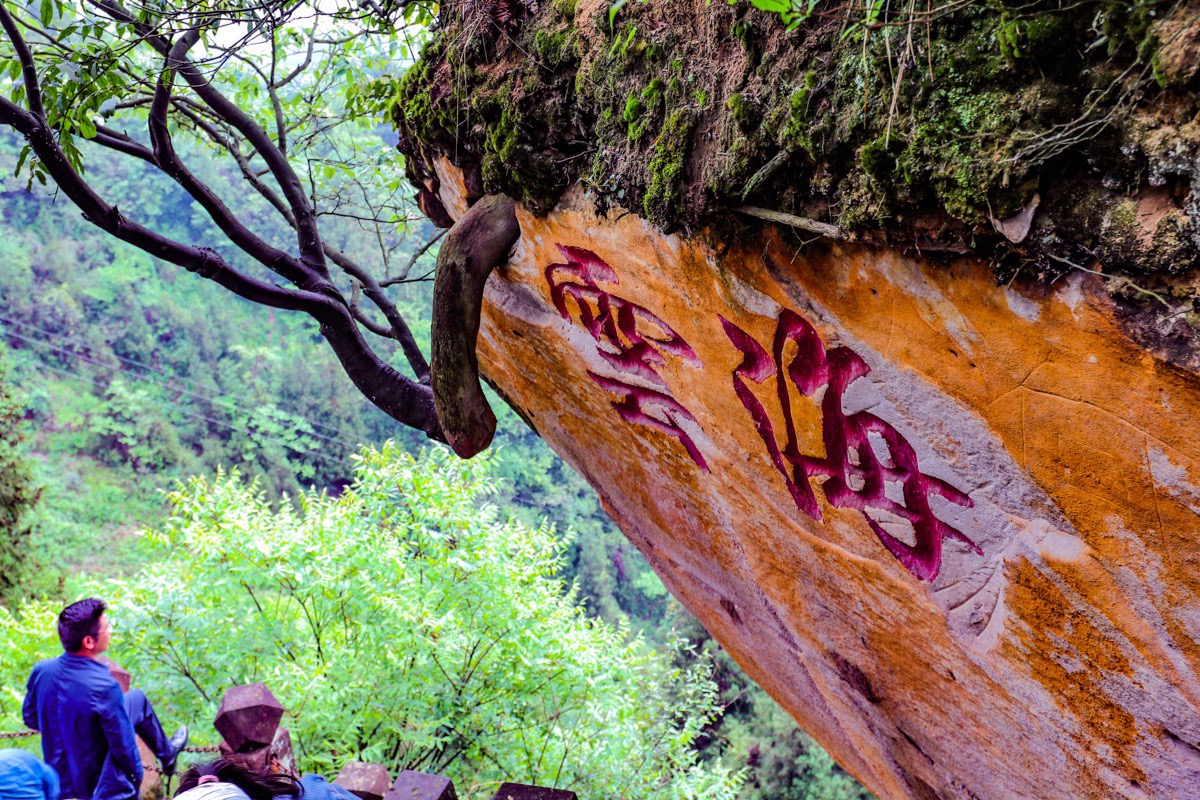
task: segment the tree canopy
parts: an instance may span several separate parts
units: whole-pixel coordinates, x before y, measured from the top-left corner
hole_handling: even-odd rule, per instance
[[[432,14],[428,3],[398,2],[323,5],[287,0],[283,2],[123,4],[116,0],[50,1],[0,4],[0,123],[17,130],[28,142],[17,166],[33,180],[54,183],[93,224],[120,239],[204,277],[255,303],[311,315],[356,387],[387,414],[438,439],[443,437],[434,410],[429,364],[388,288],[429,277],[411,274],[415,257],[400,265],[392,258],[413,212],[401,192],[402,160],[369,132],[380,123],[387,94],[379,89],[381,76],[409,61]],[[222,233],[212,241],[186,241],[154,228],[136,205],[123,204],[110,186],[93,183],[86,168],[100,147],[152,166],[177,183]],[[177,144],[184,139],[199,142],[235,162],[244,184],[232,191],[206,181]],[[334,247],[321,232],[330,218],[351,218],[361,225],[370,246],[351,252]],[[246,213],[257,204],[284,222],[292,240],[286,243]],[[400,350],[407,375],[393,367],[390,347]]]

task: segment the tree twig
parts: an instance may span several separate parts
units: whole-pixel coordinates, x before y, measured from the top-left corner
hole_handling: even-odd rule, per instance
[[[741,206],[734,209],[738,213],[764,220],[781,224],[820,235],[827,238],[846,239],[845,234],[835,225],[777,211],[750,206]]]

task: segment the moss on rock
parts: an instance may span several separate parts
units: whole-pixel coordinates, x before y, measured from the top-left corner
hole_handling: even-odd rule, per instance
[[[648,167],[649,175],[648,187],[643,200],[643,211],[647,218],[660,224],[668,224],[682,212],[679,187],[684,175],[686,159],[689,149],[691,136],[697,120],[697,112],[685,106],[670,113],[662,130],[652,148]]]
[[[1175,192],[1154,231],[1130,230],[1123,209],[1159,181],[1200,185],[1200,134],[1185,125],[1199,111],[1189,53],[1200,24],[1159,0],[970,4],[916,28],[902,23],[872,29],[818,19],[787,32],[778,18],[741,0],[732,6],[691,0],[625,5],[610,24],[608,6],[553,0],[505,25],[487,19],[489,4],[445,4],[435,38],[397,87],[394,115],[414,181],[428,183],[434,157],[479,165],[486,191],[505,191],[540,212],[551,207],[568,185],[581,180],[600,202],[634,208],[665,229],[710,224],[744,201],[835,223],[853,238],[902,246],[937,245],[951,250],[970,249],[994,260],[1001,275],[1017,269],[1054,276],[1064,259],[1078,264],[1104,252],[1128,270],[1160,270],[1196,261],[1200,240],[1195,191]],[[1025,208],[1035,192],[1043,198],[1029,237],[1011,242],[992,224]]]

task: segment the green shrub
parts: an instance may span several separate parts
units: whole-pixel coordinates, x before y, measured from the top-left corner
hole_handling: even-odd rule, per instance
[[[153,697],[167,724],[190,723],[200,741],[215,739],[208,726],[226,686],[263,680],[290,712],[286,719],[302,769],[332,774],[350,759],[450,774],[464,797],[490,797],[501,779],[571,787],[583,797],[733,798],[742,778],[715,763],[700,765],[692,743],[720,711],[707,659],[682,668],[617,627],[587,618],[557,577],[566,544],[547,526],[536,529],[502,519],[485,500],[491,491],[488,460],[462,462],[439,450],[415,460],[389,444],[361,455],[355,483],[338,499],[314,492],[275,508],[262,493],[233,476],[190,480],[170,497],[175,511],[163,528],[142,536],[157,558],[137,575],[86,589],[109,599],[120,632],[112,653]],[[56,650],[40,631],[0,614],[0,674],[5,686],[20,685],[33,661]],[[26,615],[49,625],[46,609],[35,603]],[[8,694],[2,726],[12,725],[14,693]]]

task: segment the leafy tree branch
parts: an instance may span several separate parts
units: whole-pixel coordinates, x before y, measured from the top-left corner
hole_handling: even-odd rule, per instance
[[[377,11],[338,7],[330,11],[296,0],[238,4],[221,8],[181,1],[151,8],[108,0],[86,0],[80,5],[44,0],[37,15],[21,3],[0,3],[0,67],[9,77],[0,80],[0,123],[18,131],[28,142],[19,167],[40,182],[52,181],[83,213],[86,219],[111,235],[217,283],[250,302],[310,315],[356,387],[388,415],[439,440],[444,437],[430,386],[430,366],[388,288],[408,282],[411,264],[398,275],[390,274],[390,254],[407,235],[410,207],[398,200],[401,184],[399,156],[367,142],[366,127],[379,118],[382,102],[354,94],[354,88],[411,54],[412,30],[429,21],[429,9],[417,1],[386,4]],[[92,184],[85,174],[87,148],[79,140],[154,165],[183,188],[238,250],[236,262],[220,248],[224,242],[186,243],[147,227],[102,197],[105,187]],[[175,143],[182,134],[232,158],[245,182],[245,194],[222,195],[185,164]],[[371,260],[339,249],[322,240],[319,220],[328,214],[354,219],[371,234],[379,252]],[[254,197],[261,198],[295,234],[290,247],[283,247],[241,210]],[[397,346],[413,376],[402,375],[367,336]]]

